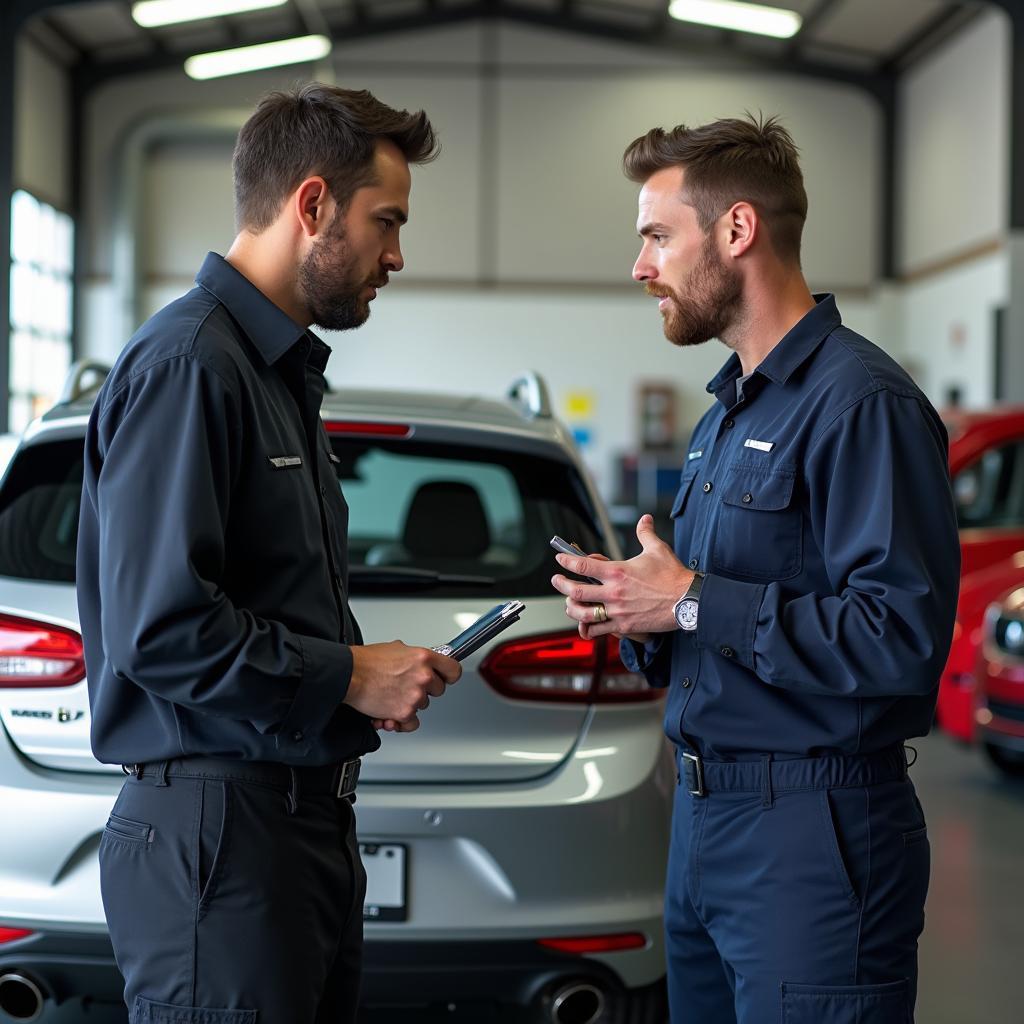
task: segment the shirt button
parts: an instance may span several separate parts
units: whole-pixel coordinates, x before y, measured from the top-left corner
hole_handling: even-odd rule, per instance
[[[742,502],[748,504],[752,502],[753,498],[752,494],[748,492],[742,496]]]
[[[728,647],[723,647],[721,650],[721,655],[727,658],[731,658],[734,656],[734,652],[732,648]]]
[[[304,734],[300,731],[297,731],[292,734],[292,740],[297,743],[302,742]]]
[[[692,681],[690,677],[685,677],[681,680],[681,684],[683,688],[687,688],[691,687]]]
[[[712,482],[706,482],[703,486],[704,493],[710,493],[713,488]]]
[[[691,570],[695,570],[698,568],[699,562],[697,558],[693,558],[689,561],[688,566]]]
[[[732,429],[735,425],[733,419],[726,419],[723,424],[725,429]]]

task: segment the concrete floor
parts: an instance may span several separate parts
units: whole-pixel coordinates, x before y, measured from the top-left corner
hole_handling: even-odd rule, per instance
[[[1012,1024],[1024,1020],[1020,975],[1024,968],[1024,783],[1001,779],[979,751],[962,748],[941,735],[914,742],[920,757],[911,772],[928,818],[932,853],[932,879],[927,911],[927,924],[921,947],[921,969],[917,1024]],[[67,1005],[43,1018],[49,1024],[108,1023],[125,1017],[96,1008],[91,1014],[79,1006]],[[410,1024],[427,1024],[406,1014],[402,1019]]]
[[[914,742],[921,756],[911,772],[928,820],[932,857],[932,873],[925,932],[921,942],[917,1024],[1012,1024],[1024,1020],[1020,975],[1024,965],[1024,783],[1003,780],[979,751],[964,749],[941,735]]]

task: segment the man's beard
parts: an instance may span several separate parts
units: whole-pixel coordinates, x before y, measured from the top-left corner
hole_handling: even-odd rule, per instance
[[[350,251],[340,215],[336,213],[323,238],[314,245],[299,267],[298,279],[312,322],[325,329],[343,331],[361,326],[370,316],[369,302],[361,296],[367,287],[383,287],[387,282],[386,274],[378,274],[370,279],[361,279],[358,273],[356,256]]]
[[[669,298],[671,303],[664,317],[664,334],[669,341],[680,347],[699,345],[715,337],[720,338],[735,321],[742,302],[742,282],[739,273],[725,264],[716,250],[713,237],[709,234],[702,245],[698,260],[688,276],[680,293],[656,282],[646,286],[649,295]]]

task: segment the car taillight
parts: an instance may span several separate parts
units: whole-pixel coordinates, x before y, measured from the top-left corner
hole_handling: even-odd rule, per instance
[[[647,937],[641,933],[625,933],[610,935],[536,940],[540,946],[564,952],[579,954],[620,951],[645,948],[648,944]]]
[[[58,687],[72,685],[86,676],[82,638],[78,632],[67,628],[6,615],[0,615],[0,688]]]
[[[35,933],[29,930],[16,928],[0,927],[0,945],[22,939],[30,936]]]
[[[620,660],[618,640],[609,635],[593,640],[584,640],[575,631],[516,639],[494,648],[483,661],[479,670],[482,677],[504,696],[514,699],[586,703],[634,702],[658,699],[664,691],[649,688],[643,676],[630,672]]]

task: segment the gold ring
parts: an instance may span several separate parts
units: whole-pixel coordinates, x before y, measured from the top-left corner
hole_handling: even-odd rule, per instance
[[[595,605],[595,623],[605,623],[608,619],[607,612],[602,602]]]

